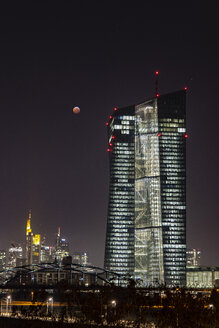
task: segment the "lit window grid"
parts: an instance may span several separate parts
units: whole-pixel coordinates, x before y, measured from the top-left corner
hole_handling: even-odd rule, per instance
[[[185,117],[175,119],[171,118],[161,118],[159,121],[159,131],[162,135],[159,139],[160,153],[161,190],[162,217],[163,229],[164,266],[165,280],[168,284],[184,285],[185,285],[185,264],[186,258],[185,254],[186,244],[186,228],[185,224],[186,210],[186,191],[185,146],[185,142],[184,133],[186,132],[185,125]],[[184,115],[184,108],[181,108],[181,115]]]
[[[162,233],[161,218],[160,191],[159,166],[159,152],[158,129],[157,102],[155,101],[141,105],[136,108],[136,125],[135,148],[135,172],[136,176],[135,185],[135,275],[144,280],[144,284],[158,283],[164,283],[163,270]]]
[[[132,162],[134,162],[134,147],[133,138],[131,135],[129,142],[122,142],[122,134],[134,129],[134,122],[133,117],[120,116],[114,118],[114,124],[111,125],[109,141],[113,143],[112,150],[110,157],[110,183],[109,206],[108,210],[107,233],[105,255],[105,267],[116,272],[125,274],[133,272],[134,268],[134,208],[133,204],[134,196],[134,171]],[[112,133],[116,130],[116,142],[112,138]],[[129,121],[130,117],[132,118],[131,123]]]

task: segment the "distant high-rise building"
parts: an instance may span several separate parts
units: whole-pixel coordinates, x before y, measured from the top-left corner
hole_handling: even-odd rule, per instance
[[[54,262],[55,258],[55,248],[54,246],[50,246],[46,245],[46,241],[45,236],[42,238],[41,249],[41,255],[40,262],[45,263],[50,263]]]
[[[191,266],[187,267],[187,287],[190,288],[219,288],[219,267],[215,267],[211,266],[212,267],[200,266]]]
[[[19,244],[11,244],[11,247],[9,248],[8,257],[8,263],[7,267],[10,269],[14,268],[14,267],[22,265],[23,253],[23,249],[21,245]]]
[[[88,261],[88,256],[87,252],[74,252],[72,255],[72,263],[77,264],[83,265],[87,265],[89,264]]]
[[[31,224],[31,210],[29,210],[29,216],[27,221],[26,232],[26,264],[30,265],[34,264],[38,264],[40,263],[41,243],[41,239],[40,234],[33,235],[35,234],[32,233]]]
[[[41,238],[40,234],[37,234],[33,236],[32,253],[32,264],[38,264],[40,263],[41,255]]]
[[[115,108],[107,123],[109,144],[107,149],[110,157],[110,181],[108,214],[105,251],[105,268],[116,272],[122,275],[127,274],[142,280],[145,285],[165,284],[169,286],[186,286],[186,137],[186,91],[182,90],[157,97],[139,104],[123,108]]]
[[[201,255],[201,251],[197,249],[188,249],[186,253],[187,257],[187,267],[195,267],[200,266]]]
[[[0,250],[0,271],[2,271],[6,269],[6,251],[4,250]]]
[[[33,239],[33,235],[31,227],[31,210],[29,210],[29,216],[27,221],[26,232],[26,264],[32,264],[32,249]]]
[[[59,226],[56,241],[55,254],[55,258],[60,265],[63,259],[63,258],[69,256],[69,245],[68,241],[64,238],[61,238],[60,228]]]

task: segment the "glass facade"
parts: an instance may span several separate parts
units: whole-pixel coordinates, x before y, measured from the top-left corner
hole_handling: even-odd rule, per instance
[[[158,124],[158,116],[157,99],[136,106],[135,111],[136,119],[135,142],[135,276],[143,281],[144,285],[149,284],[164,283],[163,260],[162,237],[161,208],[160,185],[160,172],[159,149]]]
[[[158,97],[159,139],[161,190],[162,229],[163,233],[163,250],[165,283],[169,286],[186,286],[186,136],[186,95],[185,90]]]
[[[110,157],[110,186],[106,240],[105,255],[105,268],[107,269],[123,275],[129,274],[133,275],[134,267],[134,219],[135,213],[134,202],[135,194],[134,189],[135,169],[134,165],[135,159],[135,148],[134,141],[135,125],[134,106],[121,109],[116,108],[110,119],[108,127],[108,137],[109,141],[108,150]]]
[[[142,280],[144,285],[153,285],[165,283],[169,286],[185,286],[186,282],[186,155],[186,116],[185,91],[180,91],[153,99],[137,105],[115,110],[108,123],[108,132],[109,144],[108,151],[110,155],[110,187],[105,256],[105,268],[123,274],[129,274]]]
[[[204,267],[199,267],[187,268],[187,287],[190,288],[219,288],[219,267],[206,267],[202,266]]]

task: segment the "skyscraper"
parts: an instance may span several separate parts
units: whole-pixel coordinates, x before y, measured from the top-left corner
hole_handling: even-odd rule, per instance
[[[29,215],[27,220],[26,233],[26,264],[30,265],[34,264],[38,264],[40,263],[41,251],[41,238],[40,234],[33,235],[35,234],[32,233],[31,224],[31,210],[29,210]]]
[[[6,268],[6,251],[4,250],[0,250],[0,270],[1,271],[5,270]],[[0,277],[2,273],[0,272]]]
[[[76,264],[85,265],[85,266],[89,264],[88,261],[88,256],[87,252],[73,252],[72,255],[72,263]]]
[[[55,253],[55,257],[58,263],[61,264],[64,257],[68,257],[69,255],[69,245],[68,241],[64,238],[61,238],[60,228],[59,226],[56,241]]]
[[[26,264],[28,265],[32,264],[32,254],[33,248],[32,250],[33,239],[33,235],[31,227],[31,210],[29,210],[29,215],[27,220],[26,231]]]
[[[187,267],[195,267],[200,266],[201,255],[201,251],[198,249],[188,249],[186,253],[187,255]]]
[[[9,249],[8,256],[8,266],[7,264],[8,269],[11,269],[17,266],[21,265],[23,256],[23,249],[21,245],[16,243],[13,243]]]
[[[142,280],[145,285],[153,285],[165,283],[169,286],[185,286],[186,282],[186,137],[186,90],[176,92],[151,99],[140,104],[114,110],[108,122],[108,135],[109,143],[108,150],[110,157],[110,185],[105,254],[105,268],[123,274],[129,274]]]

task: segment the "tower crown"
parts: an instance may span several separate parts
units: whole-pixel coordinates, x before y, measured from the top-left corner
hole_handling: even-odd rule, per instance
[[[27,222],[26,231],[26,235],[30,235],[28,234],[32,232],[31,225],[31,208],[29,211],[29,216]]]

